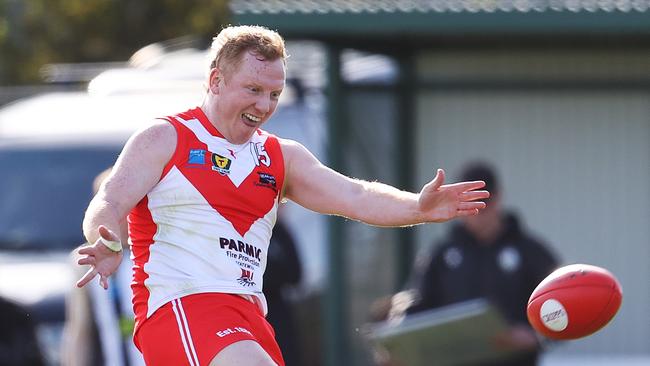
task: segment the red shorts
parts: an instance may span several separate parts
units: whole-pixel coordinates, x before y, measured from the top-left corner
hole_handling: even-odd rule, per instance
[[[172,365],[176,366],[187,365],[192,366],[207,365],[226,346],[242,340],[252,340],[258,343],[278,365],[284,366],[284,362],[272,328],[256,305],[238,295],[215,293],[203,293],[188,296],[171,301],[160,308],[140,326],[135,336],[135,343],[143,354],[146,365]]]

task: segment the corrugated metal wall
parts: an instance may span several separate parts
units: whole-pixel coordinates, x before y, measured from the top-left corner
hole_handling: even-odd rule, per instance
[[[580,354],[650,354],[650,212],[650,88],[574,88],[550,87],[526,89],[519,84],[515,90],[497,85],[492,89],[482,83],[480,91],[470,85],[450,90],[422,90],[418,101],[417,162],[418,184],[427,181],[436,167],[444,167],[453,178],[463,163],[472,158],[483,158],[494,162],[500,171],[507,205],[520,211],[528,227],[551,244],[566,263],[584,262],[606,267],[617,275],[624,289],[623,305],[615,320],[604,330],[586,339],[560,345],[553,353]],[[534,74],[555,76],[554,80],[577,79],[565,70],[592,70],[592,77],[601,81],[611,78],[601,53],[567,57],[559,51],[539,55],[532,64],[529,56],[512,53],[506,57],[476,56],[471,65],[452,65],[454,58],[447,55],[425,55],[420,64],[421,77],[441,76],[440,69],[458,70],[464,66],[472,75],[458,73],[465,83],[471,79],[494,79],[490,70],[508,70],[508,64],[526,78]],[[627,74],[624,55],[618,54],[610,62],[618,80],[644,74],[650,76],[650,63],[638,63],[638,54],[631,55]],[[422,249],[447,229],[443,224],[422,227],[418,234],[418,244]],[[589,81],[589,73],[582,72],[580,79]],[[506,78],[510,75],[504,71],[496,73]],[[593,66],[580,68],[581,63],[589,65],[591,59]],[[526,74],[527,65],[533,72]]]

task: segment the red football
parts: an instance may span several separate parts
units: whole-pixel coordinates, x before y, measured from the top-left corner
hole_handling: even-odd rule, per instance
[[[616,314],[621,304],[622,298],[622,292],[621,287],[616,278],[607,270],[596,266],[584,264],[574,264],[557,269],[542,281],[533,292],[528,300],[527,313],[528,319],[533,328],[546,337],[561,340],[574,339],[587,336],[597,331],[606,325]]]

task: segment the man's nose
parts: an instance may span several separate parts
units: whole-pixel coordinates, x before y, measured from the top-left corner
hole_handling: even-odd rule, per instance
[[[259,97],[256,102],[255,107],[258,111],[264,113],[268,113],[271,107],[271,102],[270,98],[266,97]]]

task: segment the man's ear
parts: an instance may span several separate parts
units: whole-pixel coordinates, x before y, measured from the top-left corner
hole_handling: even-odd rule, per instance
[[[209,83],[208,87],[210,92],[214,94],[219,94],[219,85],[222,80],[222,74],[217,68],[213,68],[210,72],[209,79]]]

